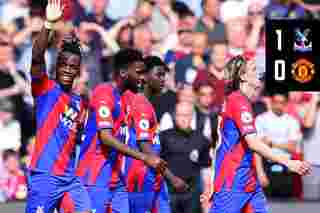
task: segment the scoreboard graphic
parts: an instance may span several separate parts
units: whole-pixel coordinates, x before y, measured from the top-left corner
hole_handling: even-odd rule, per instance
[[[319,28],[320,24],[320,21],[312,20],[284,20],[267,20],[266,27],[266,89],[271,92],[282,91],[320,91],[320,59],[319,38],[317,27]]]

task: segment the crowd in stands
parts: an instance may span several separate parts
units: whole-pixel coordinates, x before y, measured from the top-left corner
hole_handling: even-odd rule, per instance
[[[82,72],[74,90],[86,97],[90,97],[90,92],[98,83],[111,81],[112,77],[112,56],[121,48],[131,47],[139,50],[146,56],[159,56],[171,70],[166,77],[165,88],[161,96],[153,97],[151,101],[155,108],[161,131],[165,131],[175,128],[180,110],[176,106],[186,110],[191,109],[189,116],[192,129],[204,136],[201,140],[192,140],[192,143],[207,141],[208,144],[216,144],[217,116],[221,109],[224,98],[224,69],[229,59],[238,55],[256,59],[257,71],[265,73],[265,18],[270,19],[284,18],[289,19],[319,19],[320,5],[317,1],[280,0],[127,0],[68,0],[65,19],[58,33],[62,35],[73,29],[81,41],[83,54]],[[33,101],[30,89],[30,70],[32,39],[42,28],[44,17],[43,1],[15,0],[0,0],[0,178],[0,202],[26,199],[26,179],[24,172],[34,143],[35,127],[33,116]],[[302,199],[320,200],[320,120],[319,93],[294,92],[274,94],[270,94],[261,87],[254,104],[256,116],[256,129],[276,152],[287,155],[295,159],[305,159],[313,165],[313,173],[303,178],[292,174],[284,167],[265,161],[265,171],[259,178],[269,196]],[[55,61],[60,41],[54,41],[46,54],[47,72],[54,79]],[[210,188],[212,165],[202,165],[199,174],[201,184],[200,191]],[[199,153],[190,152],[190,159],[193,163],[198,161]],[[208,145],[207,151],[214,160],[214,146]],[[200,200],[197,193],[195,200]],[[166,160],[176,160],[174,157]],[[166,145],[168,140],[164,139]]]

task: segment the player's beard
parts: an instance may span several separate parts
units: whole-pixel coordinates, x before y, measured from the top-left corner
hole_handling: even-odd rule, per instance
[[[135,93],[145,92],[144,91],[144,84],[141,82],[142,83],[138,82],[140,83],[133,82],[128,79],[127,79],[125,80],[124,81],[124,88],[127,90],[129,90]]]

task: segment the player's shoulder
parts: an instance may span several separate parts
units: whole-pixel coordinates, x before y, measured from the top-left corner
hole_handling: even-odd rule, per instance
[[[133,107],[137,110],[152,111],[153,111],[153,107],[149,100],[143,95],[141,94],[136,94],[133,99],[133,103],[134,103]]]
[[[101,101],[110,104],[114,103],[117,91],[112,84],[108,83],[104,83],[97,85],[93,90],[90,97],[90,103],[91,105]]]
[[[250,102],[248,98],[249,97],[247,97],[238,90],[233,92],[227,97],[227,102],[226,100],[227,105],[240,106],[250,106]]]
[[[107,95],[113,94],[116,89],[115,88],[111,83],[100,83],[102,84],[98,84],[93,90],[92,94],[93,96],[96,95],[108,94]]]

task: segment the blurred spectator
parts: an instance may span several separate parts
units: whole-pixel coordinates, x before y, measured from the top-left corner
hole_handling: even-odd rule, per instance
[[[305,128],[307,128],[305,134],[305,138],[303,144],[304,159],[312,164],[312,171],[310,175],[303,177],[303,191],[304,199],[309,200],[315,200],[320,201],[320,159],[318,150],[320,149],[320,142],[319,144],[320,137],[320,133],[319,129],[320,129],[319,93],[314,93],[307,107],[304,119],[305,123]]]
[[[208,43],[208,39],[207,34],[203,33],[194,33],[193,35],[192,48],[192,52],[179,60],[176,64],[175,67],[175,80],[178,86],[182,84],[192,84],[197,76],[197,72],[200,70],[204,70],[207,68],[208,60],[207,51]]]
[[[259,11],[255,11],[251,20],[251,29],[249,23],[249,7],[246,2],[242,1],[229,0],[223,3],[221,7],[220,14],[222,20],[226,26],[226,34],[228,42],[229,48],[229,52],[230,58],[234,56],[245,54],[254,55],[257,48],[261,39],[261,31],[264,25],[264,18],[263,14]]]
[[[0,14],[0,22],[6,25],[14,22],[15,19],[21,18],[25,18],[29,16],[29,8],[28,6],[29,0],[9,0],[11,1],[7,1],[2,7],[1,5]]]
[[[216,112],[212,111],[212,106],[214,94],[214,88],[208,83],[210,82],[203,82],[195,88],[195,92],[197,96],[198,102],[197,100],[196,111],[197,125],[198,123],[197,130],[198,130],[202,131],[203,135],[207,137],[207,139],[211,141],[212,142],[216,142],[217,138],[216,130],[218,126],[218,115]]]
[[[176,3],[173,8],[177,14],[179,19],[175,35],[174,33],[168,36],[167,41],[162,47],[162,51],[164,54],[164,60],[170,67],[174,67],[175,63],[182,58],[191,52],[192,48],[193,36],[194,29],[196,24],[196,18],[191,10],[187,6]]]
[[[272,147],[273,152],[283,155],[287,156],[292,160],[292,154],[296,152],[297,144],[301,141],[302,136],[299,123],[296,119],[285,112],[288,97],[284,94],[272,94],[272,100],[271,111],[266,112],[257,116],[256,121],[256,125],[257,131],[260,136],[265,138],[266,143]],[[270,181],[270,185],[267,189],[267,195],[275,197],[292,197],[293,179],[292,173],[289,172],[287,168],[281,165],[266,161],[265,164],[266,172]]]
[[[160,120],[160,130],[162,131],[174,128],[175,112],[175,107],[176,103],[181,102],[187,102],[191,104],[192,105],[194,105],[196,100],[195,94],[192,86],[190,86],[184,85],[184,86],[178,89],[176,99],[174,103],[170,104],[171,106],[168,111],[165,112],[162,116]],[[196,123],[195,110],[192,119],[191,126],[193,130],[196,130]]]
[[[192,213],[200,209],[200,202],[199,198],[200,194],[200,170],[210,166],[209,148],[210,144],[208,140],[200,133],[191,129],[191,124],[193,113],[193,105],[189,102],[180,102],[176,105],[175,116],[175,128],[160,133],[161,149],[161,157],[168,162],[168,167],[175,177],[174,183],[168,182],[171,201],[170,202],[172,212],[179,213]]]
[[[21,128],[20,124],[14,117],[14,106],[12,102],[10,102],[7,98],[4,98],[0,99],[0,137],[2,142],[0,144],[0,151],[6,149],[13,149],[17,151],[18,151],[21,145]]]
[[[108,29],[116,22],[110,18],[106,15],[105,11],[108,6],[109,0],[95,0],[93,1],[92,2],[92,8],[91,13],[84,17],[81,17],[81,19],[77,20],[75,24],[78,26],[80,23],[81,22],[93,22],[98,24],[102,26],[106,29]]]
[[[198,20],[196,27],[196,31],[199,32],[204,32],[208,33],[208,37],[210,43],[211,42],[218,40],[225,40],[225,28],[223,23],[218,20],[219,16],[220,2],[219,0],[202,0],[201,3],[204,13],[202,17]]]
[[[9,149],[3,152],[2,157],[5,168],[7,173],[7,177],[0,182],[0,194],[2,193],[8,201],[17,200],[23,200],[25,199],[27,195],[26,178],[23,172],[20,168],[19,163],[19,157],[18,153],[13,150]]]
[[[26,146],[26,155],[21,159],[22,167],[26,172],[27,170],[27,169],[30,163],[31,163],[31,159],[32,153],[34,149],[35,140],[35,136],[31,137],[28,141],[28,142]]]
[[[144,56],[148,56],[151,55],[152,52],[153,42],[152,32],[148,25],[141,24],[137,26],[136,26],[133,31],[133,37],[132,39],[133,43],[133,47],[141,51],[144,55]]]
[[[221,107],[224,100],[224,68],[226,64],[227,54],[227,44],[223,41],[217,41],[213,43],[212,42],[211,49],[210,60],[209,65],[207,70],[202,70],[197,73],[197,76],[193,84],[195,88],[197,85],[203,81],[208,81],[214,90],[214,96],[211,107],[213,111],[219,111]]]
[[[151,21],[153,11],[154,7],[156,4],[156,0],[138,0],[137,6],[136,10],[134,14],[135,14],[136,23],[139,24],[141,24],[146,23]]]
[[[268,6],[267,11],[267,17],[271,19],[282,18],[300,19],[305,17],[306,13],[305,9],[294,1],[290,0],[272,0],[270,5]]]

